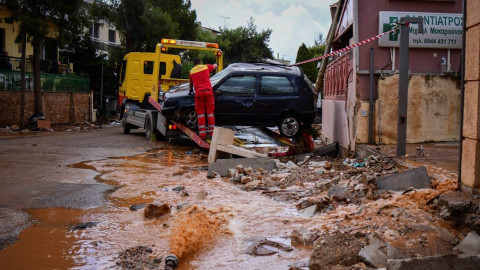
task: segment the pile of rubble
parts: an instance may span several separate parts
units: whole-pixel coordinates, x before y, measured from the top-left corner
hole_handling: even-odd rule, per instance
[[[240,185],[242,189],[247,191],[260,190],[262,194],[277,200],[292,203],[297,207],[299,216],[313,220],[308,226],[292,231],[292,242],[298,245],[311,246],[313,250],[309,265],[310,269],[365,269],[388,267],[390,269],[412,269],[420,266],[426,262],[432,265],[451,265],[449,261],[461,264],[480,265],[480,239],[474,231],[468,234],[470,230],[480,228],[480,207],[475,208],[472,204],[455,203],[453,199],[446,201],[447,194],[457,189],[456,179],[437,179],[429,177],[425,168],[410,169],[391,157],[371,155],[366,157],[351,159],[323,158],[304,155],[291,159],[275,160],[276,168],[269,170],[238,165],[234,168],[228,169],[227,177],[230,182]],[[469,227],[460,227],[454,222],[448,223],[441,219],[454,219],[460,215],[465,216],[467,207]]]

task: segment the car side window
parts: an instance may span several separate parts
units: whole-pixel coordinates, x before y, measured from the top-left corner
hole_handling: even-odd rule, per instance
[[[295,91],[290,81],[287,77],[281,76],[262,76],[261,80],[260,93],[262,95],[280,95],[291,94]]]
[[[254,96],[256,80],[256,75],[242,75],[240,76],[233,76],[221,84],[217,89],[221,91],[223,95],[244,96]]]

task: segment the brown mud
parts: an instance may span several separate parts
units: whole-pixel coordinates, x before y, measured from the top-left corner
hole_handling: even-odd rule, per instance
[[[332,203],[322,212],[310,218],[303,217],[296,208],[300,197],[290,200],[280,200],[267,197],[260,191],[246,191],[222,178],[206,179],[205,165],[200,154],[187,154],[188,148],[157,149],[135,157],[126,157],[79,163],[73,168],[94,170],[99,173],[95,178],[99,181],[120,187],[106,194],[110,202],[98,209],[76,210],[59,208],[49,209],[35,209],[27,211],[37,223],[21,232],[18,242],[0,252],[0,260],[4,269],[59,269],[147,268],[152,265],[162,268],[164,256],[173,253],[180,257],[179,269],[287,269],[289,265],[308,259],[312,251],[311,247],[296,246],[290,253],[282,251],[270,256],[252,256],[244,251],[256,239],[265,237],[291,245],[290,236],[294,229],[305,228],[318,234],[319,238],[338,233],[350,233],[362,238],[373,233],[388,237],[394,247],[409,255],[436,255],[450,253],[459,233],[428,212],[428,201],[441,193],[455,188],[456,183],[451,176],[437,170],[435,189],[423,190],[405,194],[396,193],[374,200],[361,198],[355,203]],[[338,162],[332,162],[331,176],[327,172],[317,175],[306,176],[300,169],[282,182],[284,190],[314,189],[316,180],[332,178],[337,175],[339,184],[350,185],[350,179],[343,176],[342,170],[353,170]],[[142,210],[133,211],[129,209],[131,205],[148,203],[168,204],[173,212],[156,219],[144,219]],[[96,224],[82,229],[74,229],[74,225],[90,221]],[[328,189],[317,188],[314,196],[326,196]],[[173,189],[183,185],[185,192],[178,192]],[[272,186],[273,190],[283,190]]]

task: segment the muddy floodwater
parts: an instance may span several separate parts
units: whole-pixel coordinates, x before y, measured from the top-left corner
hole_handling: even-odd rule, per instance
[[[380,235],[405,256],[431,256],[451,253],[461,232],[434,216],[428,203],[440,194],[456,188],[456,174],[433,166],[426,166],[430,176],[439,181],[434,188],[404,193],[399,192],[363,193],[367,186],[360,183],[376,167],[379,174],[398,170],[389,162],[378,161],[369,168],[354,168],[347,166],[343,160],[317,160],[289,171],[283,180],[272,180],[266,176],[245,185],[232,183],[226,178],[207,178],[206,154],[188,147],[174,147],[168,146],[135,156],[121,157],[79,163],[68,166],[80,172],[88,171],[96,173],[95,180],[115,187],[105,194],[107,203],[97,208],[84,209],[50,208],[25,210],[31,217],[32,225],[21,232],[16,243],[0,251],[0,269],[106,269],[110,268],[141,269],[164,268],[164,258],[172,252],[181,258],[178,269],[287,269],[292,265],[306,267],[312,252],[312,247],[292,245],[291,236],[293,230],[305,229],[316,233],[324,259],[338,256],[338,250],[351,248],[344,246],[349,236],[364,240],[370,235]],[[304,215],[298,208],[304,197],[329,202],[313,216]],[[145,218],[143,206],[150,203],[169,206],[170,213],[151,219]],[[253,255],[246,251],[261,238],[276,242],[276,246],[263,248],[261,252],[274,254],[266,256]],[[357,190],[363,195],[341,200],[339,195],[328,195],[335,190]],[[248,186],[259,190],[248,191]],[[354,260],[358,261],[356,250]]]
[[[280,252],[271,256],[255,257],[244,252],[253,239],[260,237],[269,237],[290,245],[289,235],[293,229],[311,220],[300,217],[294,205],[276,201],[254,192],[243,191],[222,178],[206,179],[207,164],[202,158],[202,154],[187,154],[188,148],[155,150],[138,156],[80,163],[73,166],[79,170],[94,170],[99,173],[95,179],[119,187],[106,195],[110,201],[100,208],[81,210],[58,208],[27,210],[35,223],[19,235],[18,242],[0,252],[1,269],[102,269],[116,266],[118,254],[128,248],[139,246],[147,246],[151,248],[150,258],[162,260],[170,251],[169,239],[171,230],[175,227],[177,216],[191,205],[197,205],[210,211],[215,217],[224,219],[223,232],[217,232],[213,240],[181,258],[178,269],[287,269],[289,264],[309,257],[311,250],[299,247],[290,252]],[[135,211],[130,210],[131,205],[148,203],[167,204],[171,206],[172,213],[157,219],[144,219],[142,209]],[[171,190],[180,185],[184,186],[188,195]],[[74,227],[88,221],[90,226],[79,228]],[[206,197],[197,195],[206,192]]]

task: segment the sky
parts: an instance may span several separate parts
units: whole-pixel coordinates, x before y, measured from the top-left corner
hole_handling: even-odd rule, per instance
[[[329,6],[337,0],[312,0],[308,1],[292,0],[191,0],[192,8],[196,10],[197,16],[197,21],[201,22],[202,26],[217,29],[220,27],[235,28],[241,26],[246,26],[251,16],[254,20],[258,30],[267,29],[272,29],[272,34],[270,39],[269,46],[273,51],[275,57],[279,57],[294,62],[298,48],[303,42],[308,46],[313,45],[315,39],[321,32],[326,39],[331,22],[331,18]]]

